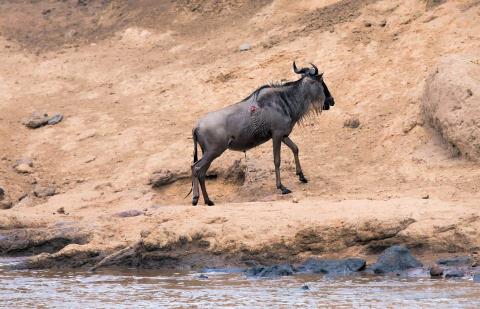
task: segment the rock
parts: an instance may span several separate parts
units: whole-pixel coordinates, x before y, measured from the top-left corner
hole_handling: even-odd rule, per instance
[[[445,258],[437,260],[436,263],[440,265],[449,266],[471,266],[474,262],[473,258],[469,256],[454,256],[456,257],[449,258]]]
[[[17,172],[20,173],[25,174],[29,174],[33,171],[31,166],[22,163],[22,164],[17,165],[14,167]]]
[[[347,259],[334,260],[328,259],[309,259],[297,269],[301,272],[310,273],[322,274],[335,275],[347,275],[364,270],[366,266],[366,261],[362,259],[358,258],[351,258]]]
[[[303,285],[302,285],[301,289],[304,290],[310,290],[309,286],[305,284]]]
[[[138,210],[125,210],[127,211],[122,211],[114,214],[115,217],[118,217],[123,218],[139,216],[143,214],[144,213]]]
[[[50,125],[54,125],[57,124],[63,120],[63,115],[61,114],[57,114],[49,118],[47,122],[49,126]]]
[[[384,251],[379,257],[377,261],[371,268],[375,274],[383,274],[395,272],[402,272],[407,270],[413,268],[421,267],[422,265],[415,257],[411,255],[410,251],[404,246],[398,245],[389,248]]]
[[[256,266],[249,269],[245,271],[245,274],[250,277],[254,277],[269,278],[283,276],[290,276],[294,274],[294,270],[292,266],[288,264],[282,264],[284,265],[264,266]]]
[[[56,212],[59,214],[65,214],[65,210],[64,207],[60,207]]]
[[[28,158],[24,157],[26,158],[22,158],[18,160],[17,160],[14,166],[14,167],[21,164],[25,164],[31,167],[33,167],[33,163],[32,159]]]
[[[9,209],[13,207],[13,203],[7,198],[4,198],[0,199],[0,209],[3,210]]]
[[[209,277],[203,274],[201,274],[196,277],[199,279],[208,279]]]
[[[421,198],[424,199],[429,199],[429,194],[424,194],[424,196],[423,194]]]
[[[149,184],[154,188],[157,188],[174,182],[178,180],[179,178],[178,174],[174,173],[173,174],[170,170],[162,169],[161,170],[155,171],[152,175],[149,180]]]
[[[451,270],[447,272],[446,271],[445,278],[461,278],[465,276],[465,274],[462,270],[454,269],[456,270]]]
[[[387,21],[386,20],[382,20],[379,22],[379,26],[381,27],[385,27],[387,23]]]
[[[475,274],[473,277],[473,281],[477,283],[480,283],[480,274]]]
[[[48,114],[40,115],[39,115],[35,113],[33,114],[32,115],[30,119],[29,119],[25,122],[25,126],[31,129],[35,129],[43,126],[47,124],[49,120]]]
[[[55,252],[69,244],[84,244],[88,242],[90,238],[90,235],[78,229],[69,227],[67,228],[44,228],[18,229],[4,230],[0,231],[0,254],[4,255],[9,254],[15,254],[24,256],[46,252]]]
[[[242,51],[247,51],[251,49],[251,45],[248,43],[243,43],[245,44],[241,44],[239,47],[239,50]]]
[[[417,126],[417,121],[415,120],[410,119],[410,120],[405,121],[403,124],[402,130],[404,134],[406,134],[411,131],[411,130]]]
[[[56,187],[54,186],[46,186],[36,185],[34,189],[34,195],[37,197],[42,198],[52,196],[56,194]]]
[[[360,126],[360,122],[358,118],[354,117],[353,117],[344,121],[344,125],[343,126],[347,128],[353,128],[351,129],[358,128]]]
[[[365,27],[371,27],[372,25],[372,23],[368,21],[364,21],[363,23]]]
[[[3,188],[0,187],[0,200],[3,200],[5,196],[5,192]]]
[[[480,161],[480,133],[478,119],[480,119],[480,77],[480,65],[475,63],[475,57],[471,57],[463,55],[451,55],[444,58],[437,66],[431,75],[426,81],[423,95],[421,108],[423,117],[426,123],[440,136],[451,151],[453,155],[466,157],[476,161]]]
[[[430,270],[430,276],[433,277],[439,277],[443,276],[443,272],[444,272],[443,268],[440,267],[435,265],[436,266],[431,267]]]

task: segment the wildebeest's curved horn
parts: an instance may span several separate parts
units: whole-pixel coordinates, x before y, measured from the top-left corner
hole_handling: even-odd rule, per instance
[[[312,63],[310,63],[314,69],[315,71],[314,75],[318,75],[318,68]]]
[[[297,67],[296,66],[295,61],[293,61],[293,69],[296,74],[298,74],[302,73],[300,69],[299,71]]]

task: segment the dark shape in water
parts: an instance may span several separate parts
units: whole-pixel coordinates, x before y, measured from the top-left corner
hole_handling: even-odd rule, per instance
[[[306,261],[303,265],[299,267],[299,271],[302,272],[333,275],[335,276],[342,275],[347,275],[364,270],[366,266],[366,261],[362,259],[358,258],[351,258],[347,259],[334,260],[328,259],[310,259]]]
[[[435,262],[440,265],[451,266],[471,266],[473,262],[472,258],[469,256],[455,256],[455,257],[440,259]]]
[[[443,268],[440,267],[436,265],[432,267],[431,266],[430,272],[430,276],[434,278],[437,278],[442,277],[444,272]]]
[[[305,285],[302,286],[301,289],[307,291],[305,290],[310,290],[309,286],[305,284]]]
[[[465,274],[462,270],[454,269],[456,270],[452,270],[448,271],[445,275],[445,278],[461,278],[465,276]]]
[[[209,277],[203,274],[201,274],[196,277],[199,279],[208,279]]]
[[[375,274],[382,274],[398,272],[403,272],[409,269],[413,268],[422,267],[422,263],[417,260],[410,252],[405,246],[397,245],[389,248],[384,251],[379,257],[377,261],[371,268]]]
[[[250,277],[255,277],[268,278],[284,276],[290,276],[294,274],[294,270],[292,266],[289,264],[282,264],[284,265],[264,266],[257,266],[250,268],[245,271],[245,274]]]

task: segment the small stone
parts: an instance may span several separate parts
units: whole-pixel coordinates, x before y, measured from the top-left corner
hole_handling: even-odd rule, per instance
[[[368,21],[364,21],[364,23],[363,23],[365,27],[371,27],[372,25],[372,23]]]
[[[408,133],[409,132],[414,128],[418,125],[417,124],[416,120],[409,120],[405,122],[404,121],[402,130],[404,134]]]
[[[381,27],[385,27],[387,23],[387,21],[385,20],[383,20],[379,22],[379,26]]]
[[[23,163],[15,166],[15,170],[19,173],[26,174],[28,174],[32,172],[32,168],[28,165]]]
[[[196,278],[201,279],[208,279],[209,277],[203,274],[201,274]]]
[[[422,199],[429,199],[429,194],[424,194],[423,196],[422,194]]]
[[[344,125],[343,126],[347,128],[351,128],[354,129],[359,127],[360,126],[360,122],[358,118],[354,117],[353,117],[344,121]]]
[[[463,271],[459,270],[450,270],[452,271],[448,271],[445,275],[445,278],[461,278],[465,276],[465,273]]]
[[[96,157],[92,155],[93,156],[87,156],[89,157],[85,158],[84,163],[90,163],[96,160]]]
[[[0,200],[3,200],[4,199],[5,193],[4,189],[0,187]]]
[[[440,267],[435,265],[436,266],[431,267],[430,272],[430,276],[433,277],[439,277],[443,276],[443,272],[444,272],[443,268]]]
[[[29,158],[22,158],[18,160],[17,160],[15,164],[16,165],[25,164],[31,167],[33,167],[33,161]]]
[[[305,284],[303,285],[302,285],[301,289],[304,290],[310,290],[309,286]]]
[[[139,216],[143,214],[144,213],[138,210],[127,210],[125,211],[119,212],[114,214],[115,217],[118,217],[123,218]]]
[[[13,203],[10,200],[6,199],[2,199],[4,200],[0,200],[0,209],[4,209],[3,210],[12,208],[13,207]]]
[[[247,51],[251,49],[251,45],[249,43],[245,43],[241,45],[240,44],[239,49],[241,51]]]
[[[33,114],[32,117],[25,122],[25,126],[31,129],[35,129],[43,126],[47,124],[49,120],[48,114],[41,115],[35,114]]]
[[[141,238],[145,238],[149,236],[151,233],[151,231],[149,230],[142,230],[140,233]]]
[[[468,96],[473,96],[473,91],[470,89],[465,90],[467,91]]]
[[[299,203],[299,199],[295,197],[292,199],[293,204],[294,203]]]
[[[61,114],[57,114],[49,118],[47,122],[49,126],[50,125],[54,125],[57,124],[63,120],[63,115]]]
[[[59,207],[61,208],[57,209],[57,213],[60,214],[65,214],[65,210],[64,207]]]
[[[56,194],[56,187],[54,186],[46,186],[36,185],[34,189],[34,195],[39,198],[42,198],[52,196]]]

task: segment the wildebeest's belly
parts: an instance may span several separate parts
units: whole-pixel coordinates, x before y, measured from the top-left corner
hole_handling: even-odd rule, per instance
[[[239,151],[245,151],[260,145],[266,142],[271,139],[271,136],[263,136],[265,137],[255,139],[250,137],[244,136],[232,136],[229,142],[228,148],[232,150]]]

